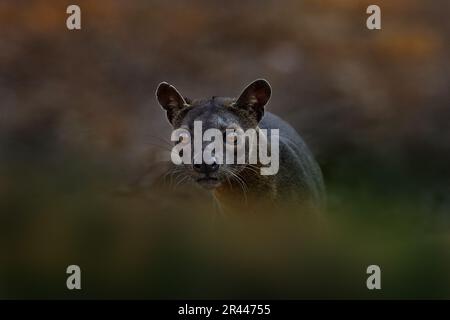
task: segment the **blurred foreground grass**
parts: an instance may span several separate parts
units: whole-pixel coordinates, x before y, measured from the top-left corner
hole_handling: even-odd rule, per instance
[[[100,158],[77,157],[73,154],[49,158],[29,157],[15,154],[13,160],[4,158],[1,165],[0,216],[0,298],[450,298],[449,222],[447,198],[441,198],[417,176],[412,177],[399,168],[377,165],[361,159],[346,160],[330,169],[327,174],[329,209],[321,221],[298,212],[290,215],[280,212],[263,217],[248,217],[244,213],[231,217],[217,217],[212,210],[210,198],[200,190],[180,188],[172,192],[165,190],[149,190],[125,197],[116,195],[115,189],[122,183],[116,168]],[[78,264],[82,271],[82,291],[72,292],[65,287],[67,265]],[[372,264],[380,265],[382,272],[382,291],[366,290],[366,267]]]

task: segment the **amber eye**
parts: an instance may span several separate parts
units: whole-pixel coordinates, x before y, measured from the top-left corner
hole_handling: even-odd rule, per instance
[[[190,142],[190,135],[187,133],[184,132],[179,135],[179,143],[186,144]]]
[[[237,141],[238,138],[236,133],[234,132],[230,133],[229,132],[226,136],[226,143],[232,145],[234,145]]]

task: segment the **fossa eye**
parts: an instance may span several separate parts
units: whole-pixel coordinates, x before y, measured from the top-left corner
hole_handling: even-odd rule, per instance
[[[184,144],[186,144],[190,142],[190,135],[187,133],[181,133],[179,136],[179,143]]]

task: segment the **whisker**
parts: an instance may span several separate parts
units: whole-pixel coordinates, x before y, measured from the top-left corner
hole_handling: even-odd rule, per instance
[[[158,139],[159,141],[164,143],[170,146],[171,146],[174,144],[165,138],[163,138],[159,136],[152,134],[146,134],[147,137],[152,138]]]
[[[247,194],[248,188],[244,180],[237,174],[232,170],[230,170],[228,171],[241,188],[242,189],[246,205],[248,203]]]
[[[260,171],[254,168],[249,166],[250,167],[247,167],[243,170],[248,170],[250,172],[255,174],[256,176],[260,174]]]
[[[184,175],[179,176],[182,178],[177,182],[176,183],[174,189],[175,187],[175,189],[187,180],[189,179],[189,176],[186,174]]]
[[[146,142],[144,143],[153,147],[157,147],[164,150],[171,152],[173,151],[172,147],[165,146],[154,143],[148,142]]]

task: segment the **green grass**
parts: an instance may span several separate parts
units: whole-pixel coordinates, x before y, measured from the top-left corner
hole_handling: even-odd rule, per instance
[[[128,197],[116,196],[113,191],[120,185],[114,166],[106,166],[103,161],[63,156],[56,159],[28,159],[4,161],[1,167],[2,187],[0,195],[1,298],[376,298],[446,298],[450,297],[449,261],[449,225],[446,213],[447,198],[436,196],[438,181],[411,175],[405,168],[355,159],[325,168],[329,200],[325,219],[320,223],[307,217],[288,217],[280,220],[255,217],[250,219],[212,219],[211,204],[199,195],[179,191],[171,194],[164,190],[154,190]],[[82,292],[70,292],[65,288],[66,266],[77,263],[82,269]],[[366,290],[366,267],[371,264],[381,265],[382,273],[382,291]]]

